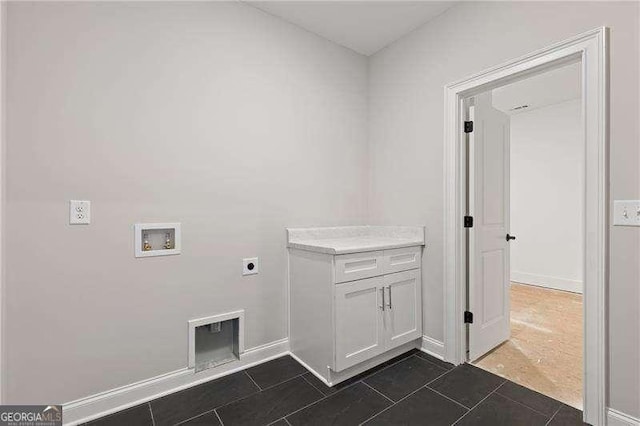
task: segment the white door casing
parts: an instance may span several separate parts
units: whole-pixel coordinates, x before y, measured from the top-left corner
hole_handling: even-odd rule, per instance
[[[469,326],[469,360],[475,360],[508,339],[510,335],[509,260],[509,243],[506,238],[509,228],[509,143],[510,133],[508,116],[492,106],[491,92],[485,92],[474,97],[474,105],[470,107],[470,118],[473,123],[473,130],[469,135],[470,152],[469,165],[470,186],[469,191],[469,212],[475,222],[469,230],[469,307],[473,315],[473,321]]]
[[[421,337],[422,335],[422,322],[420,304],[422,303],[421,290],[421,278],[420,269],[405,271],[384,276],[384,285],[387,291],[385,315],[385,321],[387,340],[387,350],[391,349]]]
[[[608,156],[609,142],[608,93],[608,28],[600,27],[447,85],[445,89],[445,124],[444,151],[445,195],[444,236],[445,327],[444,332],[445,360],[458,365],[466,359],[465,325],[462,320],[466,302],[465,279],[466,263],[464,230],[463,221],[466,189],[464,168],[465,160],[462,125],[464,118],[463,100],[480,93],[575,61],[582,61],[582,100],[583,104],[585,156],[585,182],[584,225],[585,229],[584,282],[584,421],[595,426],[606,425],[606,317],[607,313],[606,294],[608,283],[608,207],[609,203],[608,180],[609,173]]]
[[[341,371],[349,367],[376,356],[384,351],[385,341],[383,322],[383,277],[374,277],[335,285],[335,324],[336,330],[335,371]]]

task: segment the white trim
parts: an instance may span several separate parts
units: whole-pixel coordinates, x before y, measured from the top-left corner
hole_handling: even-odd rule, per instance
[[[605,425],[606,365],[605,295],[608,279],[608,74],[608,29],[601,27],[467,78],[445,87],[444,188],[445,203],[444,230],[445,359],[457,365],[465,361],[465,327],[462,321],[465,301],[464,272],[465,261],[463,223],[464,177],[461,123],[464,117],[462,99],[570,62],[581,60],[583,77],[582,92],[585,144],[585,195],[584,322],[584,417],[586,422],[598,426]]]
[[[282,356],[289,353],[289,346],[288,337],[246,350],[239,361],[232,362],[209,370],[194,374],[192,369],[185,368],[87,397],[63,404],[63,417],[65,425],[75,425],[126,409],[175,392],[228,375]]]
[[[581,281],[558,277],[548,276],[515,271],[511,271],[510,274],[511,282],[513,282],[530,285],[577,293],[583,293],[583,282]]]
[[[439,359],[444,360],[444,343],[440,341],[427,336],[423,334],[420,350],[426,353]]]
[[[640,426],[640,419],[631,416],[611,408],[607,408],[607,426]]]
[[[293,358],[310,372],[317,378],[322,382],[328,386],[332,385],[323,377],[306,363],[292,352],[288,354]],[[330,370],[330,366],[326,366],[328,367],[326,368]]]
[[[238,310],[232,312],[221,314],[190,320],[188,322],[188,368],[195,368],[195,329],[200,326],[234,319],[238,319],[238,351],[241,357],[244,352],[244,337],[245,333],[244,326],[244,310]]]

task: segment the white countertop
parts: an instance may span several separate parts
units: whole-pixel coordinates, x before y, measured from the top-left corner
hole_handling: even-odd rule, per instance
[[[424,227],[420,226],[347,226],[343,227],[303,228],[287,228],[287,247],[330,254],[345,254],[424,245]]]

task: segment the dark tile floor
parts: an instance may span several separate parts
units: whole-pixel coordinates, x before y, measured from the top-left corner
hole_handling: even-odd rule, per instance
[[[311,425],[485,425],[489,426],[512,425],[539,425],[543,426],[582,425],[582,412],[468,364],[454,367],[419,351],[413,350],[332,388],[325,385],[288,355],[237,373],[166,396],[92,422],[95,426],[118,425],[217,425],[267,425],[288,426]]]

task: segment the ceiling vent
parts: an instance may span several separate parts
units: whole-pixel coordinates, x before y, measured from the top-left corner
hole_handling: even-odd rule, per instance
[[[525,105],[527,104],[518,106],[515,107],[510,109],[510,111],[518,111],[523,110],[529,108],[529,105]]]

